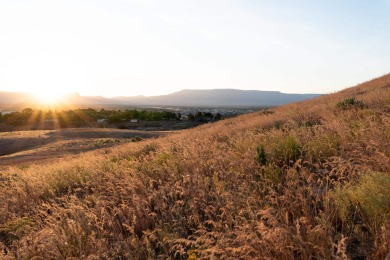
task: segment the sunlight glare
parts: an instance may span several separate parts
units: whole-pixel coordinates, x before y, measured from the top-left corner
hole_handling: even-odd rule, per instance
[[[39,103],[44,104],[55,104],[60,102],[64,99],[66,94],[59,91],[51,90],[45,90],[41,91],[38,91],[34,93],[34,95]]]

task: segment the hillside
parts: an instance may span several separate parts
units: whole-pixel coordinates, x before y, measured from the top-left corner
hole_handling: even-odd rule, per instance
[[[34,99],[31,94],[20,92],[14,92],[0,91],[0,104],[3,105],[9,105],[26,104],[30,104],[33,99]]]
[[[322,96],[315,99],[237,117],[175,133],[165,137],[88,152],[78,157],[69,157],[50,164],[13,167],[0,172],[0,249],[4,258],[32,259],[62,259],[66,258],[93,259],[237,259],[267,258],[276,259],[309,259],[354,258],[384,259],[390,250],[390,74],[337,93]]]
[[[33,107],[37,105],[37,99],[34,95],[30,93],[18,92],[14,92],[0,91],[0,109],[4,106],[19,106],[23,108],[29,107]],[[72,104],[93,105],[108,105],[116,103],[109,99],[99,96],[82,96],[77,93],[69,93],[62,101],[63,105],[67,105],[71,106]]]

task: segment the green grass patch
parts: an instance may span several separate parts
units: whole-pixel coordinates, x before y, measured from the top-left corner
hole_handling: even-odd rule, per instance
[[[30,232],[34,225],[34,224],[30,218],[26,217],[21,217],[23,218],[17,218],[10,220],[4,224],[0,225],[0,241],[4,243],[6,245],[10,245],[14,240],[18,240],[26,234]]]
[[[352,218],[358,213],[369,223],[371,229],[374,231],[379,229],[384,221],[390,217],[390,176],[384,173],[372,172],[366,172],[360,176],[358,180],[354,183],[349,183],[345,186],[336,188],[332,195],[336,205],[340,218],[345,222],[350,223],[354,222]]]

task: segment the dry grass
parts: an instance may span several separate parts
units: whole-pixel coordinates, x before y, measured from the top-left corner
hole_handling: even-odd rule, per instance
[[[61,259],[74,257],[81,259],[196,259],[250,259],[254,258],[297,259],[367,258],[384,259],[389,252],[390,242],[390,74],[344,91],[304,102],[284,106],[270,111],[250,114],[181,132],[159,139],[127,144],[83,154],[80,158],[57,162],[43,166],[32,166],[26,169],[12,168],[0,172],[0,248],[4,257],[27,259]],[[349,98],[355,98],[360,106],[337,105]]]

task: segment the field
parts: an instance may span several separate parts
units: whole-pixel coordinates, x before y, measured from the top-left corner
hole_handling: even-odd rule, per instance
[[[75,128],[71,129],[49,130],[0,132],[0,167],[15,165],[27,167],[31,163],[37,164],[64,157],[70,155],[77,155],[84,152],[97,149],[110,147],[122,143],[140,141],[144,139],[166,135],[169,132],[163,132],[128,130],[93,128]]]
[[[390,74],[355,87],[307,101],[249,114],[138,142],[112,141],[103,148],[28,166],[5,167],[0,172],[0,257],[7,259],[254,259],[385,259],[390,249]],[[66,142],[76,142],[81,134],[87,147],[100,138],[119,138],[124,132],[118,131],[116,137],[103,136],[104,131],[88,142],[89,132],[71,132],[31,132],[45,139],[54,140],[57,133],[64,144],[47,142],[43,147],[66,147]],[[31,145],[30,149],[39,149],[39,145]],[[2,138],[7,141],[7,133]],[[8,138],[15,138],[14,133]]]

